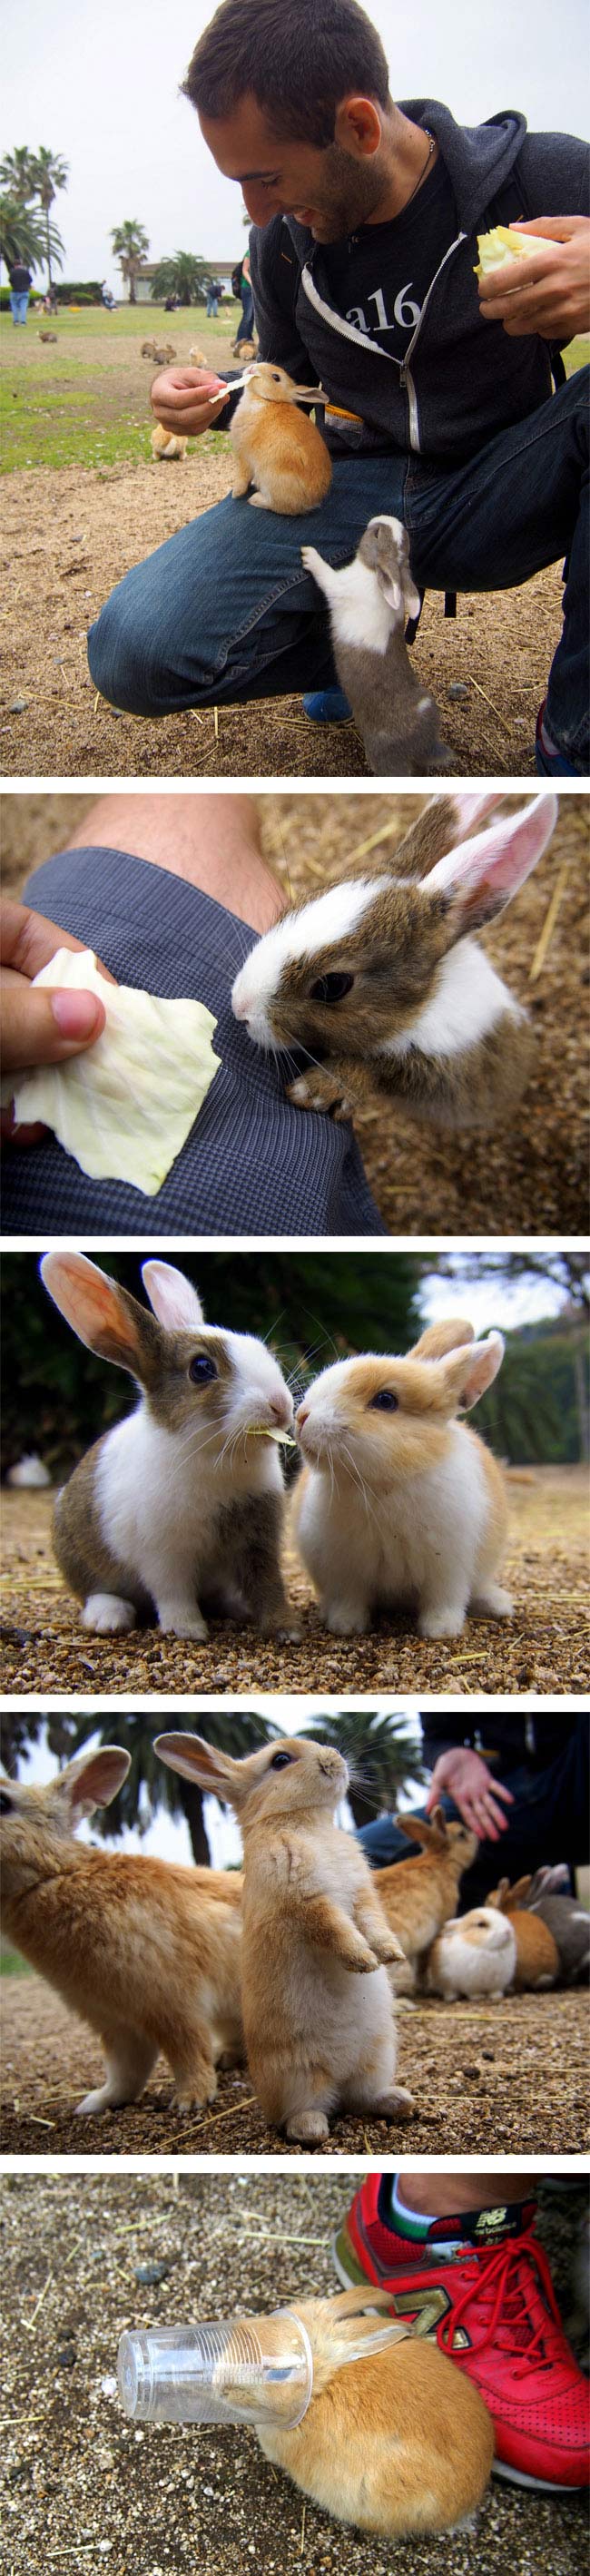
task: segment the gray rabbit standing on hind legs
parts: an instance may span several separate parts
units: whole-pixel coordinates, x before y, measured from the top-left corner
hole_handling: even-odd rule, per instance
[[[311,545],[302,547],[302,561],[324,594],[329,606],[332,645],[339,682],[348,699],[372,775],[426,775],[434,767],[452,767],[452,757],[440,740],[437,706],[413,669],[405,641],[405,620],[419,616],[420,600],[410,573],[408,535],[399,519],[379,515],[368,522],[353,561],[336,571]]]

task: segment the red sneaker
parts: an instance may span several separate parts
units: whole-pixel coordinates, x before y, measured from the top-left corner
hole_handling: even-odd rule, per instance
[[[370,2175],[353,2201],[333,2246],[336,2269],[344,2284],[367,2279],[390,2290],[392,2310],[415,2323],[416,2331],[438,2341],[440,2348],[475,2381],[493,2419],[496,2439],[495,2471],[517,2482],[548,2490],[584,2487],[589,2483],[589,2389],[563,2332],[546,2256],[533,2235],[534,2201],[437,2219],[418,2237],[398,2231],[382,2213],[390,2208],[391,2176]]]

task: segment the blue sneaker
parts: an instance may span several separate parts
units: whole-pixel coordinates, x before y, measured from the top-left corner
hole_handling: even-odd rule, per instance
[[[345,695],[338,687],[303,695],[302,701],[305,714],[311,721],[319,723],[339,723],[351,719],[352,711]]]
[[[560,776],[575,777],[581,774],[558,748],[554,745],[545,725],[545,701],[538,712],[535,737],[535,767],[538,774],[555,778]]]

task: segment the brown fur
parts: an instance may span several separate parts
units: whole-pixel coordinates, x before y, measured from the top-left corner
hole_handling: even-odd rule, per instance
[[[103,2041],[115,2103],[137,2099],[161,2050],[168,2060],[181,2105],[209,2101],[216,2091],[215,2065],[223,2057],[242,2062],[240,1979],[241,1875],[167,1864],[151,1857],[78,1844],[73,1830],[81,1815],[110,1800],[129,1767],[129,1757],[112,1746],[74,1761],[48,1786],[30,1788],[13,1781],[2,1783],[2,1801],[10,1804],[0,1821],[3,1932]]]
[[[298,386],[282,369],[262,363],[255,368],[234,413],[229,433],[235,461],[232,491],[235,498],[246,494],[251,483],[258,487],[250,497],[253,504],[270,508],[280,514],[293,515],[317,507],[330,487],[332,470],[329,452],[317,428],[295,407],[306,397],[313,401],[319,399],[319,391]]]
[[[374,1875],[387,1921],[399,1940],[407,1960],[419,1966],[436,1935],[455,1910],[461,1878],[475,1859],[478,1847],[477,1838],[461,1822],[447,1821],[441,1808],[435,1808],[430,1820],[401,1814],[396,1821],[409,1840],[422,1846],[419,1856],[375,1870]]]
[[[371,2349],[378,2337],[378,2313],[390,2307],[388,2293],[366,2286],[330,2300],[299,2301],[294,2309],[308,2330],[315,2364],[312,2400],[298,2428],[277,2427],[258,2433],[261,2448],[268,2460],[285,2469],[303,2492],[340,2521],[389,2538],[451,2530],[481,2502],[491,2471],[494,2449],[493,2422],[474,2383],[429,2340],[400,2330],[399,2322],[391,2318],[392,2340],[381,2349]],[[346,2357],[357,2352],[366,2338],[364,2357]]]
[[[151,431],[151,444],[152,454],[155,461],[185,461],[188,441],[186,437],[177,435],[165,429],[160,422],[156,422]]]
[[[422,1008],[435,996],[440,970],[451,948],[463,937],[473,933],[500,908],[490,895],[486,903],[437,890],[429,894],[422,881],[458,840],[458,799],[446,794],[429,801],[389,858],[379,848],[345,872],[351,879],[375,876],[381,887],[368,915],[331,945],[283,965],[280,990],[269,1006],[269,1020],[277,1047],[306,1049],[315,1060],[313,1072],[288,1084],[288,1095],[297,1103],[345,1115],[381,1091],[410,1113],[447,1129],[484,1129],[512,1115],[528,1079],[534,1042],[531,1023],[507,1010],[489,1033],[454,1056],[432,1056],[415,1047],[405,1056],[382,1056],[377,1051],[383,1040],[404,1034]],[[332,972],[354,974],[352,991],[333,1006],[314,998],[310,987]],[[298,915],[310,901],[309,891],[288,912]]]
[[[307,1737],[285,1738],[236,1763],[195,1737],[173,1733],[156,1739],[156,1749],[166,1762],[235,1806],[244,1840],[243,1959],[243,2008],[249,2069],[266,2119],[302,2143],[314,2143],[328,2135],[328,2112],[345,2105],[393,2120],[408,2118],[411,2098],[394,2086],[395,2054],[392,2000],[384,1980],[360,2007],[354,1983],[359,1975],[371,1981],[376,1968],[400,1956],[399,1945],[388,1928],[361,1848],[332,1827],[334,1809],[347,1787],[347,1769],[339,1754]]]
[[[504,1913],[512,1926],[516,1938],[517,1962],[513,1983],[515,1992],[553,1985],[560,1975],[560,1959],[558,1947],[549,1926],[538,1915],[527,1910],[525,1902],[531,1883],[530,1876],[522,1879],[511,1890],[507,1879],[501,1880],[496,1890],[487,1897],[487,1903]]]

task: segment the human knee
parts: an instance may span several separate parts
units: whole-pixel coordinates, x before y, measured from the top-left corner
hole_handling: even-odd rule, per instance
[[[155,701],[155,677],[149,629],[124,599],[120,588],[108,600],[88,634],[88,657],[91,676],[96,687],[109,704],[138,715],[149,715],[157,712]]]

